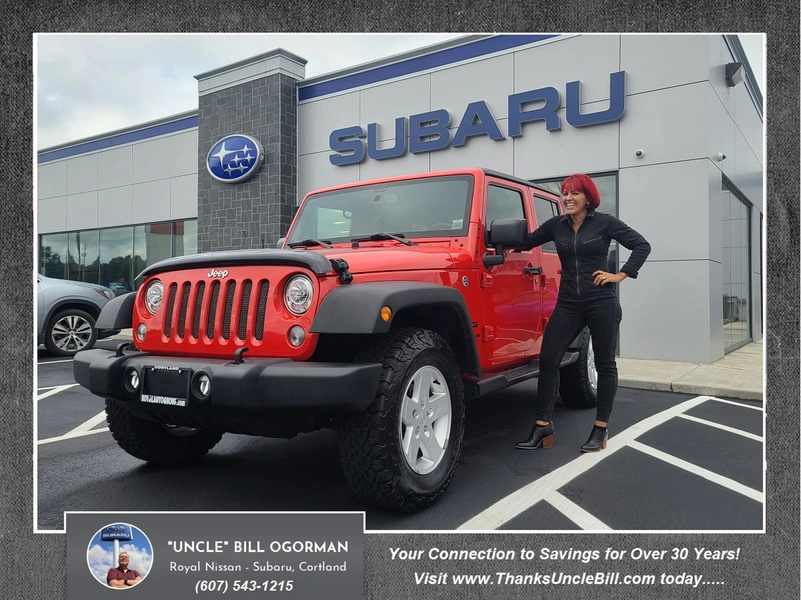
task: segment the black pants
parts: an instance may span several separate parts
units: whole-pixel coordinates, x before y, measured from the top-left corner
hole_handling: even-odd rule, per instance
[[[538,384],[537,420],[550,421],[559,386],[559,366],[565,352],[573,340],[585,326],[589,326],[598,374],[598,396],[596,420],[608,422],[617,388],[617,369],[615,359],[615,353],[622,311],[618,299],[613,297],[583,301],[567,300],[559,299],[545,330],[540,358],[540,372]]]

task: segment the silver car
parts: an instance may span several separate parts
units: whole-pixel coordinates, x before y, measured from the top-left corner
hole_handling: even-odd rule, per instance
[[[109,288],[94,284],[50,278],[37,274],[37,302],[38,344],[44,344],[49,351],[60,356],[74,356],[78,351],[91,348],[98,338],[116,334],[120,330],[105,330],[100,335],[94,324],[103,306],[116,296]]]

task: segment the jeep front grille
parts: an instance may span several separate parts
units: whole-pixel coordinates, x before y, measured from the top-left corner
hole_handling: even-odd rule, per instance
[[[257,302],[251,302],[254,282],[248,278],[240,282],[233,280],[216,280],[210,283],[210,293],[206,293],[206,281],[192,282],[170,283],[167,301],[163,331],[166,338],[190,336],[195,339],[202,337],[211,340],[218,338],[228,340],[234,336],[240,340],[245,341],[248,335],[249,323],[253,330],[252,335],[257,340],[263,340],[269,283],[268,279],[256,281],[256,292]],[[225,299],[221,308],[220,294]],[[215,330],[218,323],[223,325]]]

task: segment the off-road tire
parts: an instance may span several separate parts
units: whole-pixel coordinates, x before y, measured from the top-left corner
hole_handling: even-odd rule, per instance
[[[368,408],[345,419],[339,430],[339,450],[341,465],[350,487],[359,498],[368,503],[390,510],[402,512],[417,512],[435,503],[445,491],[451,481],[460,455],[464,430],[464,394],[458,362],[444,339],[436,333],[428,330],[409,328],[401,328],[378,338],[354,357],[356,362],[382,363],[383,367],[375,399]],[[441,372],[446,382],[451,401],[451,420],[450,431],[442,459],[430,473],[422,475],[412,470],[403,454],[400,429],[402,403],[400,396],[406,389],[410,378],[422,367],[432,365]]]
[[[106,412],[109,428],[118,445],[129,454],[141,460],[164,465],[174,465],[189,462],[203,456],[217,444],[222,437],[222,433],[203,430],[199,430],[187,435],[178,435],[169,431],[167,427],[159,423],[142,419],[130,413],[121,401],[106,398]]]
[[[78,351],[91,349],[97,340],[98,336],[98,331],[95,327],[96,320],[93,316],[82,310],[75,308],[68,308],[53,315],[47,325],[45,333],[45,345],[48,351],[58,356],[67,357],[73,357]],[[58,347],[54,338],[54,329],[57,323],[68,317],[74,317],[79,324],[87,324],[90,328],[90,336],[87,341],[81,340],[80,347],[74,350],[65,350]]]
[[[561,368],[560,373],[560,396],[564,404],[573,408],[593,408],[597,406],[597,387],[593,389],[590,376],[589,369],[594,367],[594,363],[591,368],[589,362],[592,358],[590,350],[591,336],[588,329],[584,328],[580,335],[579,359],[575,363]]]

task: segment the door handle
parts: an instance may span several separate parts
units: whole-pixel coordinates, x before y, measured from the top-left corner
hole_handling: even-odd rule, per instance
[[[542,268],[540,267],[534,267],[528,266],[524,268],[524,273],[527,275],[538,275],[542,274]]]

